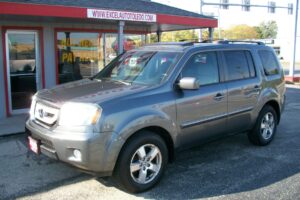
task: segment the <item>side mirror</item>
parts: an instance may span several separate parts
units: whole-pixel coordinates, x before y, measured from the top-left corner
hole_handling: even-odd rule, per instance
[[[199,82],[196,78],[192,77],[184,77],[179,81],[178,85],[180,89],[193,90],[199,89],[200,85],[199,87]]]

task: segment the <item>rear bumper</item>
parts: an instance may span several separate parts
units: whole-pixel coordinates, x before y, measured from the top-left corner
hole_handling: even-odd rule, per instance
[[[78,168],[84,171],[92,174],[103,175],[111,175],[113,170],[120,150],[124,142],[118,135],[112,132],[99,133],[95,133],[91,131],[84,132],[65,131],[53,129],[53,130],[42,127],[29,119],[26,123],[26,130],[30,136],[38,141],[40,148],[40,152],[45,155],[51,158],[62,161]],[[76,159],[74,156],[74,150],[79,150],[81,153],[81,159]]]

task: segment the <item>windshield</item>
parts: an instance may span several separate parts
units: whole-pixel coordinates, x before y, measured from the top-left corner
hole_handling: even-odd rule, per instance
[[[143,51],[130,51],[116,58],[100,72],[93,78],[98,79],[109,79],[109,80],[122,82],[126,84],[142,84],[149,85],[158,84],[167,76],[167,72],[169,68],[175,64],[178,60],[181,54],[177,52],[165,52]]]

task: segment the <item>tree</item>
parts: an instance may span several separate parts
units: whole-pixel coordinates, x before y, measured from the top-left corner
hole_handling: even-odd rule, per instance
[[[229,29],[225,30],[224,33],[223,37],[230,40],[238,40],[251,39],[255,39],[259,38],[259,35],[255,27],[250,26],[243,24],[242,25],[238,25],[234,26]]]
[[[162,34],[161,41],[164,42],[170,42],[187,41],[193,41],[197,40],[198,36],[195,30],[184,30],[180,31],[177,31],[165,32]]]
[[[276,22],[277,21],[263,21],[265,22],[261,22],[258,27],[255,27],[257,32],[258,32],[259,36],[259,38],[264,39],[272,39],[276,38],[278,30],[278,26]]]
[[[213,40],[222,40],[222,39],[224,36],[225,30],[217,28],[215,28],[213,32]],[[205,30],[202,30],[202,39],[203,41],[208,40],[209,40],[209,31],[207,29],[203,29]]]

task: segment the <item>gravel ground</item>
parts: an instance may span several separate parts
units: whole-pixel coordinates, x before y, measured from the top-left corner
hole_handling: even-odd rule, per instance
[[[43,156],[38,157],[27,151],[24,134],[10,137],[0,138],[0,199],[102,199],[196,199],[200,198],[219,199],[300,199],[300,89],[290,88],[287,91],[287,98],[286,109],[284,113],[274,141],[266,147],[260,147],[254,146],[249,143],[245,134],[241,134],[223,139],[180,153],[174,163],[170,163],[162,181],[158,186],[147,192],[140,194],[130,194],[117,189],[110,178],[96,178],[82,173],[64,164],[49,159]]]

